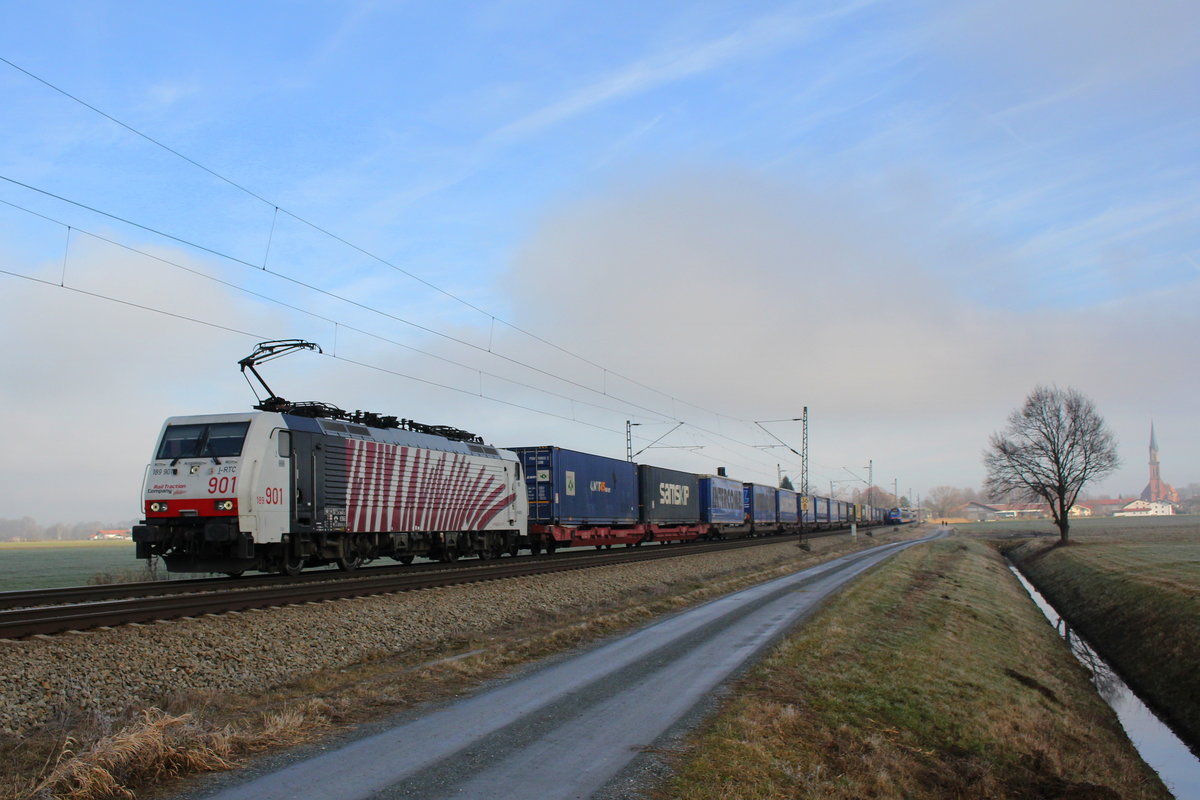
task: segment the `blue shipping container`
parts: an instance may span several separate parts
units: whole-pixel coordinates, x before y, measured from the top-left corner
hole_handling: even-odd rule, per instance
[[[795,523],[799,520],[798,513],[798,502],[796,492],[785,489],[777,489],[777,518],[780,523]]]
[[[636,466],[631,462],[549,446],[505,448],[516,453],[522,465],[529,501],[529,519],[531,523],[575,525],[613,525],[632,524],[638,522],[638,483]]]
[[[745,483],[743,496],[744,510],[745,517],[755,523],[768,523],[772,524],[776,522],[776,491],[773,487],[749,483]]]
[[[701,520],[708,523],[741,525],[744,521],[744,512],[743,486],[740,481],[720,476],[701,476],[700,481],[700,510]]]
[[[813,501],[815,509],[815,523],[823,525],[828,525],[830,521],[830,499],[821,497],[814,497]]]

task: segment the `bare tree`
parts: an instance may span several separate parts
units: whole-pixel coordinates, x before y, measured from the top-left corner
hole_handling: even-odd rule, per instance
[[[1039,386],[1027,398],[1022,408],[1011,413],[1005,430],[991,436],[983,457],[987,473],[985,488],[991,497],[1011,496],[1032,501],[1042,499],[1048,504],[1060,533],[1060,544],[1068,544],[1069,513],[1083,486],[1112,472],[1119,464],[1115,439],[1090,399],[1073,389]]]
[[[937,486],[930,490],[924,498],[924,504],[934,517],[943,518],[949,516],[951,511],[960,506],[965,502],[963,490],[949,486]]]

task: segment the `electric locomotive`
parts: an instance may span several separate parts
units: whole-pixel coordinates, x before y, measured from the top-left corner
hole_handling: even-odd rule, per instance
[[[321,403],[290,403],[267,390],[270,396],[254,412],[169,418],[164,425],[143,486],[144,521],[132,529],[138,558],[161,557],[170,571],[239,573],[252,569],[297,574],[307,565],[335,564],[343,570],[353,570],[366,560],[387,556],[408,564],[418,555],[451,562],[461,555],[497,556],[523,547],[529,509],[520,466],[515,454],[489,446],[466,431],[361,412],[349,413]],[[264,343],[240,364],[258,377],[253,364],[311,344],[289,340]]]

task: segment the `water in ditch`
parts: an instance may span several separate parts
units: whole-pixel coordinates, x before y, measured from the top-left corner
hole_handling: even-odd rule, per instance
[[[1069,627],[1067,623],[1028,580],[1011,564],[1010,569],[1027,591],[1041,611],[1066,641],[1077,659],[1091,672],[1094,685],[1105,700],[1113,708],[1126,732],[1144,760],[1150,765],[1179,800],[1200,800],[1200,760],[1179,737],[1150,710],[1083,638]]]

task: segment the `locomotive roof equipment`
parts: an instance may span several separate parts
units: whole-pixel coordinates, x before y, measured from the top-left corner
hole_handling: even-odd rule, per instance
[[[484,444],[481,436],[451,426],[429,425],[406,419],[364,411],[347,412],[334,405],[317,402],[293,402],[276,395],[257,370],[256,366],[300,350],[315,350],[319,353],[324,353],[318,344],[299,339],[287,339],[260,342],[252,353],[237,362],[244,376],[248,369],[262,386],[268,395],[265,400],[259,400],[259,394],[247,375],[247,381],[259,402],[253,407],[257,410],[291,414],[302,417],[334,419],[381,429],[397,429],[440,436],[455,441],[479,444]]]

